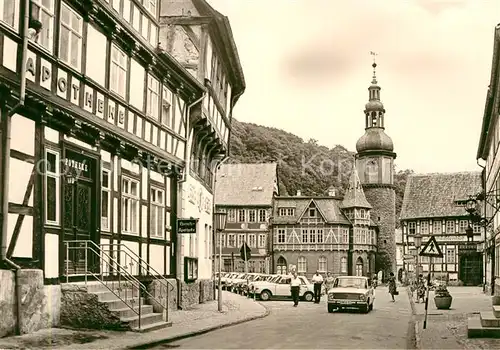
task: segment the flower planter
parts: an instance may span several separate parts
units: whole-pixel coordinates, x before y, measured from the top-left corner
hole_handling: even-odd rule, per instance
[[[500,305],[500,296],[492,296],[492,305]]]
[[[451,307],[452,301],[453,300],[452,296],[435,296],[434,298],[435,304],[437,309],[448,309]]]

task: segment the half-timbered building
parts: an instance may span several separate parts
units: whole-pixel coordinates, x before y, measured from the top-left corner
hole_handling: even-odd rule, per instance
[[[227,213],[227,220],[226,229],[222,235],[222,265],[223,271],[236,271],[241,272],[245,271],[245,264],[240,252],[245,242],[250,249],[250,255],[247,266],[249,272],[269,273],[271,270],[270,255],[270,227],[269,223],[271,218],[274,198],[278,193],[277,163],[247,164],[238,163],[236,164],[223,164],[217,172],[216,191],[216,209]],[[215,245],[219,248],[219,239]],[[216,256],[216,266],[218,266],[218,260]]]
[[[485,233],[485,237],[482,248],[484,257],[485,271],[485,288],[488,293],[500,296],[500,208],[498,200],[498,196],[500,192],[500,154],[499,150],[500,140],[500,24],[495,27],[494,33],[492,61],[489,86],[487,91],[480,136],[476,158],[484,160],[483,198],[485,218],[488,224]]]
[[[370,217],[371,204],[366,200],[356,169],[353,169],[349,185],[344,198],[336,196],[336,192],[333,188],[329,190],[328,196],[317,197],[301,196],[299,192],[297,196],[275,197],[273,217],[273,268],[275,273],[284,274],[290,271],[291,266],[296,267],[298,273],[311,277],[317,270],[321,273],[331,272],[334,276],[345,275],[372,276],[375,272],[375,259],[377,248],[377,228]]]
[[[132,280],[153,274],[184,280],[184,267],[177,255],[186,242],[177,243],[176,221],[178,217],[192,216],[201,219],[196,233],[205,232],[200,241],[210,241],[211,211],[211,178],[208,171],[211,160],[224,155],[228,145],[230,110],[242,90],[240,81],[233,83],[235,75],[228,75],[228,81],[236,88],[226,94],[224,114],[207,112],[206,106],[220,105],[211,97],[210,85],[200,81],[159,45],[161,2],[153,0],[31,0],[29,8],[17,0],[4,0],[0,14],[0,73],[2,182],[9,191],[0,194],[8,200],[8,212],[3,212],[2,257],[24,268],[41,269],[46,286],[104,275],[110,276],[121,271]],[[187,177],[186,170],[193,143],[204,165]],[[209,255],[204,251],[200,272],[202,277],[211,278]],[[199,186],[183,201],[184,181]],[[191,263],[191,281],[196,280],[198,263]],[[23,77],[27,82],[25,96],[20,94]],[[25,18],[29,18],[28,31],[24,31]],[[191,302],[204,301],[198,294]],[[212,66],[209,56],[203,67]],[[188,202],[192,204],[192,212],[187,214]],[[202,244],[190,244],[195,251]],[[132,258],[120,261],[125,255]],[[27,50],[23,50],[25,39]]]
[[[454,283],[462,283],[466,285],[479,285],[483,282],[482,255],[477,250],[477,244],[481,238],[481,226],[475,222],[471,222],[464,205],[467,200],[481,191],[481,172],[461,172],[455,173],[416,174],[408,176],[400,217],[403,230],[404,253],[415,257],[407,266],[410,273],[415,273],[417,264],[419,264],[418,273],[433,273],[435,278],[441,279]],[[439,245],[443,254],[443,258],[433,258],[432,265],[429,256],[416,258],[415,236],[420,235],[422,247],[433,235]],[[473,231],[473,238],[472,242],[467,238],[466,231],[470,224]]]
[[[161,49],[172,55],[205,89],[204,98],[192,107],[189,112],[186,160],[187,164],[185,174],[180,182],[179,217],[186,218],[193,218],[197,220],[197,234],[179,234],[178,254],[177,258],[179,266],[177,277],[188,284],[183,285],[189,292],[179,294],[179,298],[198,300],[198,290],[206,294],[212,290],[207,283],[191,283],[196,280],[211,280],[213,271],[212,266],[213,238],[214,174],[216,166],[228,153],[232,113],[233,107],[246,88],[242,69],[228,19],[210,6],[205,0],[188,0],[182,1],[162,0],[160,14],[160,35]]]

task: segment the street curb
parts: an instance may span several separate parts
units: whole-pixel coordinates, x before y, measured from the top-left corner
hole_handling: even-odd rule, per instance
[[[420,322],[421,321],[415,320],[415,349],[421,349],[421,345],[420,330]]]
[[[415,338],[414,345],[413,343],[415,349],[421,349],[420,329],[419,322],[417,319],[417,313],[415,303],[412,296],[409,286],[406,289],[410,304],[412,312],[412,316],[414,323],[414,331]]]
[[[271,311],[269,308],[260,302],[258,302],[263,308],[264,306],[265,311],[262,315],[254,316],[247,318],[218,325],[209,327],[179,335],[169,337],[165,337],[164,339],[151,342],[142,342],[127,346],[126,349],[146,349],[158,345],[172,342],[208,333],[217,330],[229,327],[248,322],[255,320],[264,318],[270,315]]]

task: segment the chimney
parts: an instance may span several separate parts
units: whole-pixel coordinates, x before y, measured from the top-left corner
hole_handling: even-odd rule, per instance
[[[332,186],[328,189],[328,196],[333,197],[337,196],[336,195],[336,188]]]
[[[296,195],[297,197],[301,196],[301,190],[297,190]]]

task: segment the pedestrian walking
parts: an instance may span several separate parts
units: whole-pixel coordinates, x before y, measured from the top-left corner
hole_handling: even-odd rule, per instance
[[[314,285],[314,297],[315,303],[319,304],[320,303],[321,295],[321,289],[323,282],[323,278],[321,274],[319,274],[319,271],[316,271],[316,274],[312,277],[312,281]]]
[[[299,298],[299,293],[301,282],[301,281],[298,277],[296,271],[293,271],[292,276],[290,283],[291,294],[294,304],[293,306],[296,307],[298,306]]]
[[[389,293],[391,294],[392,300],[394,303],[395,301],[395,300],[394,296],[399,294],[396,287],[396,280],[394,275],[395,274],[391,272],[389,277],[388,280]]]
[[[331,272],[328,272],[325,281],[325,294],[327,294],[330,289],[333,288],[334,282],[335,281],[334,277],[333,277]]]

